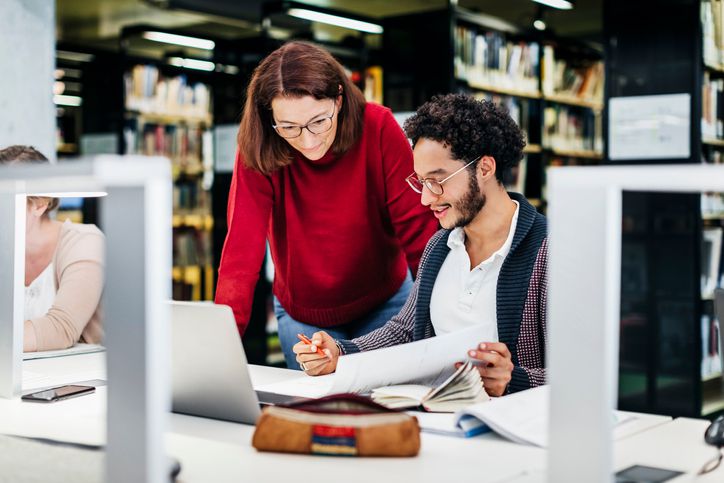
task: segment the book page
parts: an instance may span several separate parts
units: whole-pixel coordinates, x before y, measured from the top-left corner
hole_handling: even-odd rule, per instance
[[[348,392],[359,393],[368,393],[379,387],[414,382],[442,380],[455,371],[454,363],[467,361],[467,351],[482,341],[484,330],[479,326],[448,334],[392,347],[346,355],[339,358],[336,373],[325,376],[312,377],[302,373],[299,377],[275,383],[256,386],[256,390],[286,395],[309,397],[321,397],[325,395]]]
[[[467,358],[467,351],[483,341],[485,331],[480,325],[466,329],[443,335],[391,347],[342,356],[338,361],[337,372],[332,389],[334,393],[345,392],[368,392],[377,387],[413,382],[425,382],[439,380],[442,376],[447,377],[455,371],[454,362],[465,362]]]
[[[430,388],[428,386],[412,384],[401,384],[399,385],[388,386],[374,389],[373,394],[377,396],[384,396],[396,398],[406,398],[415,401],[419,404],[425,397],[430,392]],[[376,396],[374,399],[377,400]]]
[[[545,385],[497,398],[493,398],[489,401],[471,406],[455,413],[455,422],[466,415],[471,415],[481,420],[499,435],[517,443],[547,447],[549,433],[548,429],[550,389],[548,385]],[[632,419],[632,414],[611,410],[611,426],[615,428]]]

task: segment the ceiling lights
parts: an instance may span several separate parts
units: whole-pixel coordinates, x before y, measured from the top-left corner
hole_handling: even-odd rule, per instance
[[[294,17],[345,28],[373,34],[382,34],[384,30],[381,25],[351,18],[343,16],[335,15],[305,8],[295,8],[287,9],[287,14]]]
[[[574,6],[574,0],[532,0],[535,2],[554,8],[564,10],[571,10]]]
[[[188,36],[156,31],[146,31],[142,33],[142,37],[148,40],[164,43],[205,50],[213,50],[215,46],[215,42],[211,40]]]

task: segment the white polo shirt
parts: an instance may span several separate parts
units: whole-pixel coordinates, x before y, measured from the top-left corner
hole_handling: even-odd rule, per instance
[[[436,335],[441,335],[476,325],[484,325],[487,335],[483,340],[472,342],[498,342],[496,306],[497,280],[504,261],[510,251],[517,224],[519,212],[519,203],[513,199],[516,207],[507,238],[502,246],[488,258],[470,270],[471,263],[465,247],[465,231],[461,228],[456,228],[450,233],[447,243],[450,251],[442,265],[435,282],[431,296],[430,309],[431,319]]]

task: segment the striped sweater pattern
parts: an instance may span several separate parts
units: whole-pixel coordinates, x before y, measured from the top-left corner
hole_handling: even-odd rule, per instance
[[[547,221],[522,195],[510,192],[510,197],[520,203],[519,218],[510,251],[503,264],[498,279],[496,293],[499,342],[505,343],[511,353],[514,370],[506,392],[516,392],[544,384],[546,380],[545,361],[547,308],[547,272],[548,254]],[[449,251],[447,244],[450,230],[441,229],[429,240],[421,259],[418,276],[408,299],[400,312],[382,327],[364,336],[351,340],[338,340],[342,352],[346,354],[392,346],[435,336],[430,314],[430,300],[437,275]]]

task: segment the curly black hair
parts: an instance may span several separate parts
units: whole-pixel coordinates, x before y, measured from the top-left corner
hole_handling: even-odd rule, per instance
[[[447,94],[434,96],[417,110],[415,114],[405,121],[404,129],[414,146],[421,137],[439,142],[451,147],[451,152],[455,159],[467,162],[478,156],[488,155],[496,160],[496,177],[499,183],[503,184],[508,180],[511,171],[519,162],[522,157],[522,151],[526,143],[522,132],[505,108],[497,106],[492,101],[478,100],[466,94]],[[468,168],[474,172],[477,162]]]

